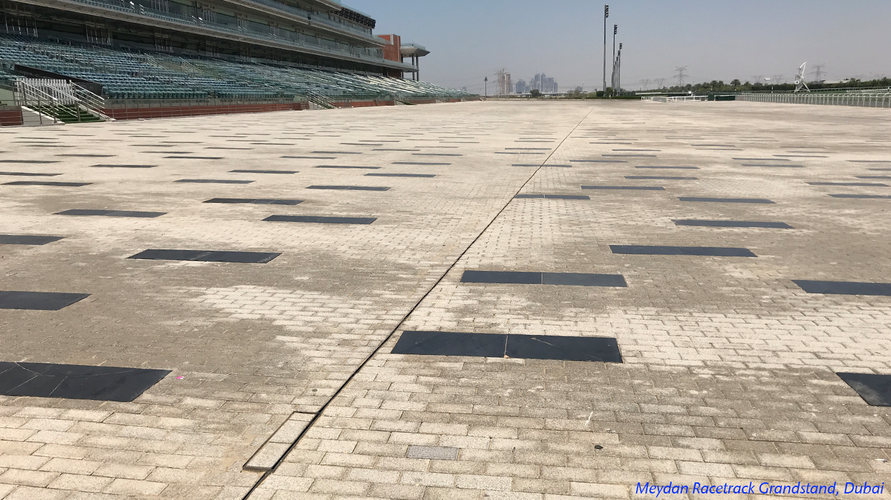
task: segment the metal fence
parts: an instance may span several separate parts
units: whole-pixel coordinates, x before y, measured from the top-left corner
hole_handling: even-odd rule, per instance
[[[741,101],[771,103],[851,106],[866,107],[891,108],[891,90],[883,90],[885,91],[834,93],[744,93],[736,96],[736,100]]]

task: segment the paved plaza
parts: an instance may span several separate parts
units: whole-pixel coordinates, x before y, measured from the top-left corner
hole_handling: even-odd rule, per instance
[[[887,489],[845,495],[846,484],[891,485],[891,383],[880,375],[891,375],[891,121],[889,110],[732,102],[674,104],[545,100],[529,102],[487,102],[237,115],[0,130],[0,395],[0,500],[162,498],[197,500],[339,499],[562,500],[577,498],[656,498],[655,486],[685,486],[658,498],[776,498],[767,485],[836,485],[841,498],[891,498]],[[693,489],[695,484],[755,486],[751,493],[709,494]],[[785,497],[833,498],[827,490]]]

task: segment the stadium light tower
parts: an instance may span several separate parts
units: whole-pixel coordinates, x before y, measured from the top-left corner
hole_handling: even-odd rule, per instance
[[[613,51],[613,55],[612,59],[613,63],[613,73],[611,79],[611,84],[613,88],[613,92],[615,92],[615,72],[616,50],[616,38],[618,30],[618,26],[616,23],[614,26],[613,42],[612,43]]]
[[[607,20],[609,16],[609,5],[605,5],[604,14],[604,35],[603,58],[603,89],[604,95],[606,92],[606,71],[607,63],[606,65],[607,49]]]
[[[488,77],[485,77],[484,79],[485,91],[485,95],[483,96],[487,97],[487,87]]]

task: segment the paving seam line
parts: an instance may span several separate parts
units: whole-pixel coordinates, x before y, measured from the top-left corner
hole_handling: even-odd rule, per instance
[[[386,337],[350,375],[321,408],[315,414],[297,438],[270,469],[266,470],[263,474],[245,495],[242,500],[248,500],[253,493],[271,474],[275,472],[288,455],[294,450],[299,442],[314,425],[326,409],[347,386],[353,379],[395,334],[420,305],[455,267],[466,254],[478,241],[510,205],[514,199],[542,169],[547,162],[572,135],[594,110],[593,107],[569,132],[508,200],[489,222],[448,267],[439,278],[410,309]],[[278,430],[277,428],[264,443],[258,448],[257,453],[269,442]]]

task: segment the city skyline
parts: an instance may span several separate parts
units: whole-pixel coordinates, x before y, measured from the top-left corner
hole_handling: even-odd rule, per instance
[[[752,0],[743,6],[718,4],[701,0],[682,0],[667,7],[653,0],[597,2],[566,0],[556,9],[545,9],[532,2],[493,0],[484,3],[454,0],[445,11],[432,4],[398,0],[347,0],[345,4],[370,13],[379,20],[375,34],[402,34],[404,42],[416,42],[428,48],[432,53],[421,61],[421,79],[482,94],[485,76],[492,82],[501,67],[514,75],[531,75],[543,70],[567,89],[583,86],[586,91],[599,90],[602,84],[603,46],[603,5],[610,3],[609,38],[614,24],[619,24],[618,42],[624,43],[622,75],[623,88],[635,89],[664,78],[666,86],[676,82],[676,68],[687,66],[686,83],[716,80],[752,81],[756,77],[782,76],[790,82],[800,64],[808,61],[808,79],[814,78],[814,65],[822,65],[822,78],[833,81],[856,76],[864,80],[891,74],[891,53],[881,48],[891,46],[891,32],[884,27],[891,14],[891,1],[863,0],[848,3],[813,0],[804,11],[799,0]],[[612,48],[610,43],[608,59],[608,83]]]

